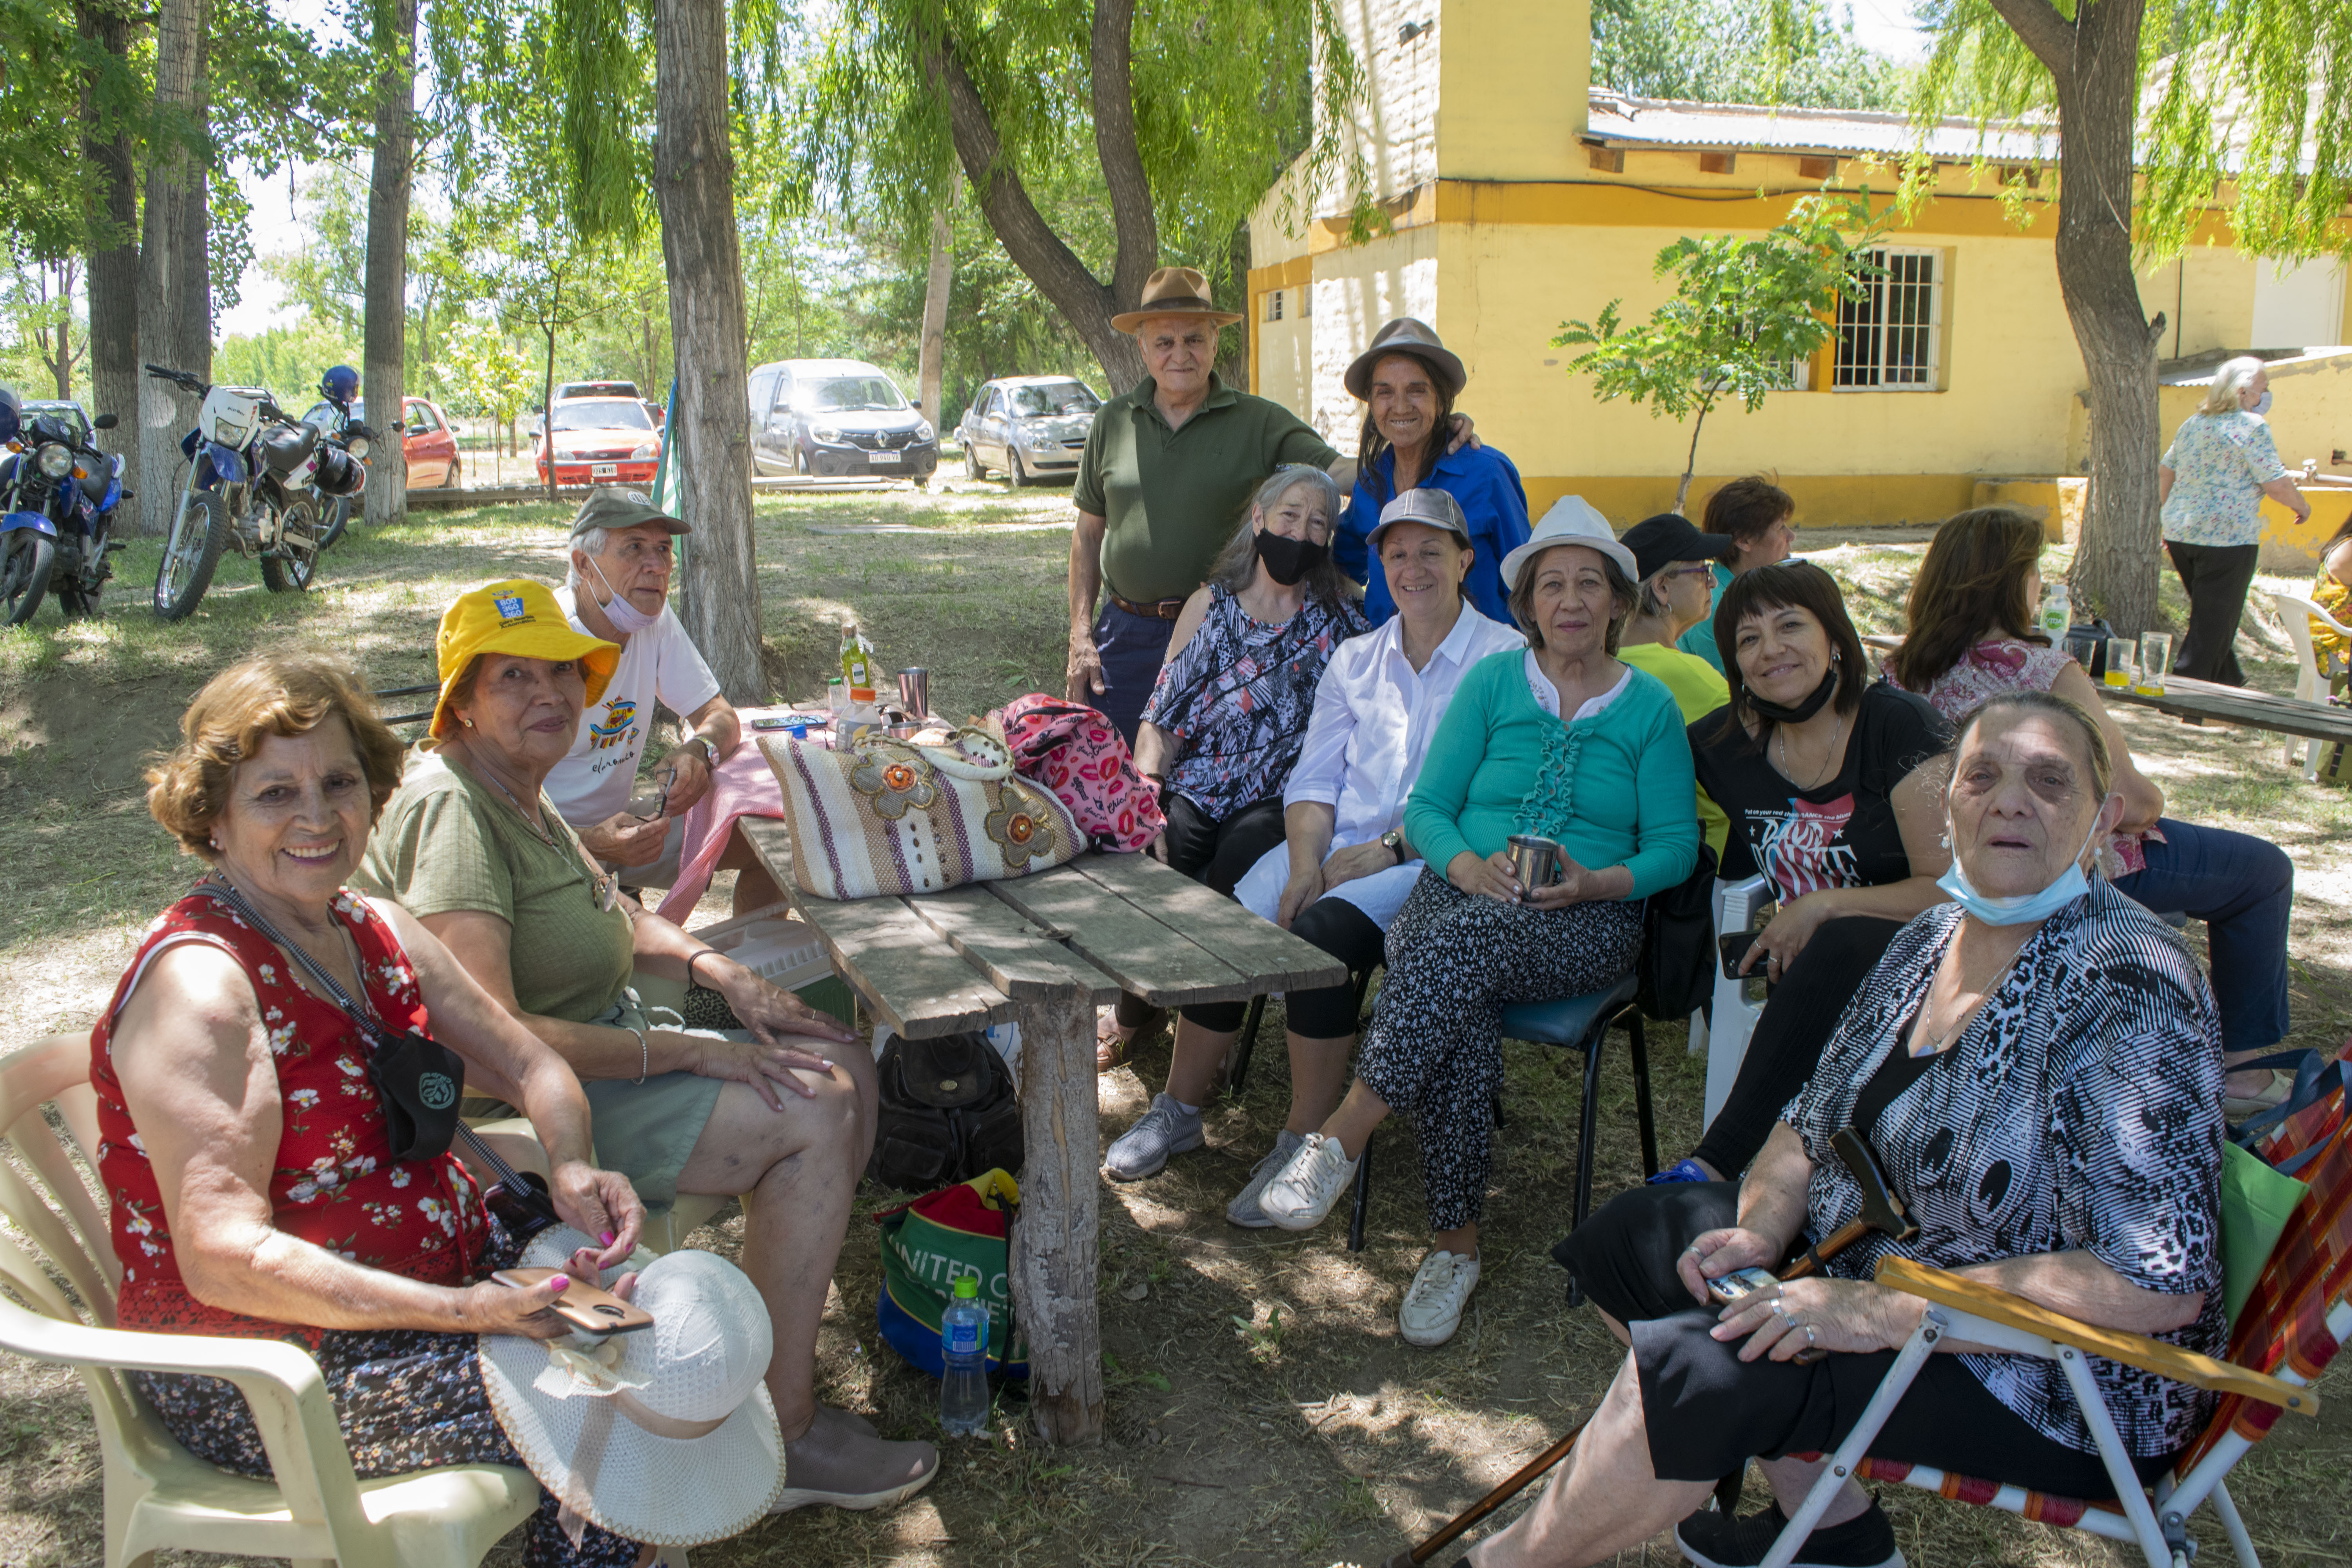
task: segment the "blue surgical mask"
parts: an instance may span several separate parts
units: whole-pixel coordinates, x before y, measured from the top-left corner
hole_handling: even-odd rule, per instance
[[[2252,407],[2251,412],[2258,416],[2266,416],[2273,405],[2273,393],[2267,386]]]
[[[1999,898],[1980,893],[1967,880],[1957,856],[1948,870],[1937,881],[1937,887],[1969,915],[1989,925],[2004,926],[2042,922],[2088,892],[2091,887],[2080,862],[2099,831],[2096,820],[2073,859],[2055,880],[2035,894]]]
[[[591,556],[588,563],[611,597],[599,605],[617,632],[625,637],[646,630],[659,620],[658,613],[649,615],[640,609],[612,585],[596,560]]]

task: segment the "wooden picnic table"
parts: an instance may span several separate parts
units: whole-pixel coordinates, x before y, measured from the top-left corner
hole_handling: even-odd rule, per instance
[[[1346,967],[1329,955],[1142,854],[1086,854],[1066,865],[1016,879],[968,885],[934,894],[834,901],[803,892],[793,874],[791,836],[782,820],[742,817],[736,826],[873,1014],[906,1038],[926,1038],[1017,1021],[1025,1152],[1021,1215],[1012,1233],[1013,1309],[1029,1348],[1031,1405],[1036,1431],[1050,1442],[1098,1438],[1104,1406],[1097,1291],[1099,1185],[1095,1008],[1126,992],[1162,1008],[1341,984]]]
[[[2352,710],[2326,702],[2308,701],[2246,688],[2235,688],[2176,675],[2168,675],[2161,693],[2095,682],[2106,699],[2147,707],[2175,716],[2218,721],[2326,742],[2352,743]]]
[[[2161,692],[2146,691],[2136,686],[2117,687],[2094,677],[2093,684],[2106,700],[2147,707],[2179,717],[2210,721],[2325,742],[2352,743],[2352,710],[2328,703],[2309,701],[2247,688],[2238,688],[2168,674]],[[1891,655],[1904,645],[1902,637],[1881,634],[1864,636],[1862,642],[1874,650]]]

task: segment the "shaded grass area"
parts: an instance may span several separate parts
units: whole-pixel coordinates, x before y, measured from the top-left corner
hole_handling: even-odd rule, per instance
[[[1564,1308],[1563,1277],[1548,1257],[1571,1204],[1580,1065],[1542,1047],[1507,1044],[1506,1116],[1486,1218],[1484,1277],[1460,1336],[1434,1352],[1402,1345],[1393,1313],[1426,1241],[1414,1137],[1399,1123],[1376,1137],[1367,1250],[1347,1254],[1343,1216],[1306,1236],[1231,1229],[1221,1211],[1284,1122],[1289,1091],[1279,1005],[1270,1007],[1246,1089],[1210,1106],[1207,1146],[1153,1180],[1106,1192],[1099,1237],[1109,1432],[1097,1449],[1045,1450],[1022,1436],[1016,1409],[989,1440],[954,1443],[940,1481],[909,1505],[880,1516],[804,1510],[694,1554],[697,1564],[1087,1564],[1376,1563],[1472,1500],[1590,1410],[1621,1358],[1592,1312]],[[205,675],[248,650],[292,638],[351,651],[380,687],[428,679],[434,622],[455,592],[504,574],[560,575],[564,510],[529,505],[441,514],[338,546],[304,599],[263,594],[249,565],[227,562],[199,618],[163,627],[135,591],[117,595],[97,625],[64,630],[47,610],[34,627],[0,634],[0,805],[12,814],[12,897],[0,904],[6,1042],[92,1019],[142,929],[191,873],[144,813],[138,770]],[[781,691],[806,700],[833,663],[842,617],[856,615],[886,668],[927,665],[938,710],[958,717],[1060,682],[1066,532],[1067,496],[953,484],[943,493],[761,494],[757,510],[763,625]],[[2273,739],[2125,713],[2134,750],[2185,816],[2261,833],[2297,858],[2295,1041],[2332,1045],[2352,1023],[2352,857],[2343,852],[2346,795],[2290,774]],[[98,1557],[100,1467],[88,1408],[71,1374],[0,1356],[0,1563],[81,1564]],[[2330,1404],[2322,1422],[2282,1422],[2234,1487],[2271,1564],[2352,1559],[2352,1422]],[[869,1216],[904,1195],[862,1194],[819,1346],[822,1396],[867,1414],[892,1436],[935,1436],[937,1385],[884,1350],[873,1327],[881,1276]],[[1884,1494],[1913,1564],[2120,1564],[2132,1560],[2101,1543],[1893,1488]],[[1800,542],[1842,577],[1867,629],[1894,628],[1921,544],[1808,532]],[[1664,1156],[1671,1161],[1696,1141],[1704,1071],[1673,1023],[1648,1028]],[[1623,1047],[1613,1041],[1601,1078],[1596,1195],[1602,1200],[1642,1176]],[[1164,1034],[1103,1082],[1105,1135],[1123,1129],[1165,1079]],[[2261,685],[2290,689],[2285,639],[2253,616],[2242,651]],[[143,542],[119,559],[128,588],[152,581],[154,548]],[[736,1217],[698,1237],[722,1252],[740,1243]],[[1622,1561],[1675,1562],[1670,1542]],[[2209,1552],[2227,1552],[2210,1519],[2197,1524]]]

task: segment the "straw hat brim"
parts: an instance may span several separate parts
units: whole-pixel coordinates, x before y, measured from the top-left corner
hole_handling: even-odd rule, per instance
[[[1466,368],[1459,356],[1441,346],[1413,339],[1399,338],[1374,343],[1351,362],[1342,379],[1346,390],[1360,401],[1369,401],[1370,378],[1379,361],[1399,354],[1422,360],[1447,387],[1448,395],[1458,397],[1466,384]]]
[[[783,1443],[772,1399],[763,1383],[718,1428],[697,1438],[667,1438],[647,1431],[615,1408],[586,1516],[597,1525],[640,1544],[689,1547],[734,1537],[764,1517],[784,1487]],[[588,1395],[556,1399],[535,1391],[531,1384],[549,1363],[542,1342],[520,1335],[481,1335],[479,1364],[493,1412],[531,1475],[551,1492],[562,1494],[583,1426],[593,1408],[606,1402]],[[562,1226],[536,1237],[520,1262],[523,1267],[557,1267],[588,1238]],[[606,1286],[623,1271],[615,1268],[604,1277]]]
[[[1202,319],[1219,328],[1237,323],[1244,319],[1242,314],[1193,305],[1186,305],[1171,302],[1166,305],[1152,305],[1113,316],[1110,323],[1115,331],[1123,334],[1132,334],[1148,320],[1160,317],[1187,317]]]

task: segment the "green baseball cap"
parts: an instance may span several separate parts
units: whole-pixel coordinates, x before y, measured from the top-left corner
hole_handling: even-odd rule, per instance
[[[619,531],[659,523],[673,536],[691,533],[690,524],[656,508],[646,492],[620,487],[601,487],[592,490],[581,505],[571,526],[570,538],[575,541],[593,530]]]

